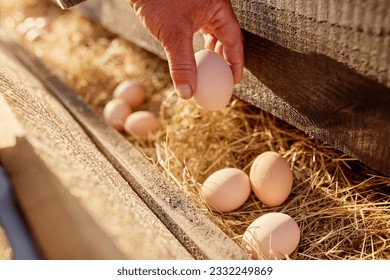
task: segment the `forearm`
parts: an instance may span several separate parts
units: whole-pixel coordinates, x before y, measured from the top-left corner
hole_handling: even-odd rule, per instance
[[[84,1],[86,0],[56,0],[56,1],[60,7],[64,9],[67,8],[71,7]]]

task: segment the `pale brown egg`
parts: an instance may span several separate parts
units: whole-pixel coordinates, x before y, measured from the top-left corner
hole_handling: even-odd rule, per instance
[[[268,151],[258,156],[251,165],[250,174],[249,176],[251,181],[253,191],[258,199],[268,206],[277,206],[283,203],[287,198],[291,192],[293,181],[292,172],[286,160],[277,152]]]
[[[123,131],[125,121],[132,111],[130,106],[125,102],[121,99],[113,99],[108,102],[105,107],[103,112],[103,116],[107,123],[108,123],[113,126],[113,127],[119,131]]]
[[[124,127],[125,131],[138,137],[143,140],[147,140],[149,134],[155,131],[160,128],[160,123],[156,116],[152,112],[146,111],[138,111],[129,115],[125,121]]]
[[[120,83],[115,89],[113,93],[113,97],[116,98],[120,98],[126,101],[129,105],[133,107],[141,105],[144,101],[146,96],[145,88],[144,87],[140,82],[132,80],[125,80]]]
[[[293,218],[286,214],[282,213],[268,213],[258,218],[248,226],[244,234],[242,244],[245,251],[250,255],[252,259],[282,259],[294,252],[298,245],[300,240],[300,230],[298,225]]]
[[[16,29],[17,29],[18,32],[22,34],[24,34],[29,30],[32,28],[29,28],[22,22],[18,24]]]
[[[49,31],[51,30],[51,22],[47,17],[41,16],[39,17],[37,17],[34,22],[35,27],[48,32]]]
[[[23,22],[23,23],[26,27],[28,29],[34,28],[35,26],[35,18],[33,17],[30,17],[26,18]]]
[[[201,194],[208,208],[213,211],[220,212],[228,212],[236,209],[243,205],[250,195],[251,190],[249,178],[247,174],[241,170],[234,168],[225,168],[215,172],[208,177],[204,182],[201,189]]]
[[[40,29],[34,27],[34,28],[29,29],[25,34],[26,41],[27,40],[33,42],[35,42],[41,40],[43,38],[44,34]]]
[[[233,75],[230,67],[224,58],[224,57],[217,53],[209,50],[202,50],[195,53],[195,58],[197,66],[197,89],[193,96],[194,100],[202,107],[211,111],[215,111],[223,109],[229,102],[232,96],[234,85]]]

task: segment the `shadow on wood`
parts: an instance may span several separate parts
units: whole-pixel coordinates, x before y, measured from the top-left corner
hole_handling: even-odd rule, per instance
[[[49,169],[36,153],[33,147],[25,137],[15,137],[15,145],[0,149],[0,157],[2,162],[6,166],[14,186],[15,193],[34,237],[44,258],[49,259],[126,259],[123,253],[115,246],[111,240],[82,208],[74,197],[67,192],[61,182]]]
[[[289,104],[290,108],[278,108],[280,117],[314,137],[318,138],[344,151],[386,174],[390,174],[390,147],[388,139],[390,138],[390,89],[353,71],[346,66],[326,56],[313,53],[304,54],[290,50],[251,33],[244,31],[246,67],[257,80],[256,82],[263,84],[272,91],[274,95]],[[267,104],[273,104],[272,100],[268,100]],[[293,112],[294,116],[287,116]],[[250,98],[262,98],[255,96]],[[262,102],[253,102],[257,104]]]

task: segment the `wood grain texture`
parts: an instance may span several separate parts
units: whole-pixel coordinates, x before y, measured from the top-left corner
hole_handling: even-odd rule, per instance
[[[243,30],[259,36],[288,49],[299,52],[322,54],[344,64],[358,73],[376,81],[390,88],[390,2],[386,0],[347,0],[295,1],[253,0],[249,1],[237,0],[232,0],[233,8]],[[94,0],[80,4],[77,8],[96,20],[100,21],[105,27],[144,48],[165,58],[165,54],[162,47],[147,31],[126,1],[116,0],[112,1]],[[195,37],[195,50],[201,49],[203,44],[202,38],[198,33]]]
[[[371,0],[367,1],[355,0],[331,0],[309,1],[300,0],[294,1],[283,0],[279,1],[267,0],[254,0],[250,1],[232,0],[233,7],[243,29],[266,39],[290,50],[305,53],[314,53],[326,56],[344,64],[358,73],[376,81],[390,88],[390,2],[386,0]]]
[[[104,255],[108,258],[123,258],[122,254],[100,230],[94,230],[94,224],[89,217],[64,189],[57,177],[48,170],[45,163],[36,153],[34,147],[26,137],[25,131],[14,115],[12,109],[1,94],[0,98],[1,118],[0,127],[3,133],[0,145],[0,156],[13,182],[15,194],[35,237],[44,257],[51,259],[70,259],[74,258],[99,259]]]
[[[191,255],[149,209],[112,165],[98,149],[70,114],[58,101],[4,46],[0,43],[0,59],[2,63],[0,70],[0,91],[2,100],[0,129],[1,133],[0,151],[1,161],[9,174],[14,186],[16,196],[43,257],[50,259],[191,259]],[[74,109],[83,111],[83,104],[79,103]]]
[[[148,32],[130,6],[126,1],[116,1],[95,0],[83,2],[74,8],[76,8],[92,19],[100,23],[110,31],[123,37],[141,47],[165,59],[166,58],[165,53],[159,42]]]
[[[7,42],[13,51],[45,85],[64,105],[75,118],[100,150],[128,182],[135,191],[155,214],[193,256],[197,259],[246,259],[247,257],[238,245],[234,242],[187,200],[185,196],[178,191],[176,187],[172,186],[157,169],[148,162],[142,154],[121,135],[101,119],[94,110],[87,105],[79,98],[50,71],[36,59],[30,55],[13,40]]]
[[[240,87],[236,88],[236,95],[245,100],[256,105],[290,123],[313,137],[318,138],[343,151],[358,158],[372,167],[390,175],[390,144],[388,140],[390,136],[390,89],[352,70],[345,65],[326,56],[318,54],[304,54],[290,50],[265,39],[244,31],[246,60],[246,73]]]
[[[374,168],[390,176],[390,144],[388,140],[390,135],[390,117],[388,108],[390,101],[390,0],[348,0],[343,1],[329,0],[314,1],[232,0],[233,7],[244,33],[245,63],[246,68],[242,82],[236,88],[234,95],[284,120],[309,134],[359,159]],[[91,14],[110,30],[154,53],[165,59],[164,51],[158,43],[145,29],[132,10],[121,1],[87,1],[79,7],[87,14]],[[198,34],[194,39],[195,50],[201,49],[203,44],[202,38]]]

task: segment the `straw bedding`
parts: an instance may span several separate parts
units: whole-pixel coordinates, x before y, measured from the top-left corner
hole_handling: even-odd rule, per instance
[[[138,109],[148,109],[158,114],[163,127],[145,143],[124,134],[176,186],[208,217],[239,245],[246,228],[253,220],[265,213],[278,211],[288,214],[296,220],[301,230],[301,240],[298,248],[289,258],[298,260],[311,259],[390,259],[390,179],[373,170],[351,157],[315,139],[309,137],[294,127],[251,105],[234,98],[227,108],[218,112],[209,112],[201,109],[192,101],[181,101],[173,91],[166,62],[110,33],[95,23],[90,22],[75,11],[62,11],[52,4],[45,1],[32,0],[24,1],[5,0],[2,9],[8,16],[4,23],[8,27],[17,29],[17,25],[27,17],[48,16],[53,20],[52,29],[42,39],[34,42],[23,41],[88,103],[101,113],[104,105],[111,97],[114,87],[124,79],[136,79],[144,84],[148,92],[148,101]],[[203,181],[213,172],[224,167],[237,167],[249,173],[251,163],[258,154],[271,150],[281,153],[291,166],[294,176],[293,190],[287,201],[280,206],[271,208],[265,206],[252,194],[246,203],[236,211],[223,214],[209,212],[199,195],[199,190]]]

